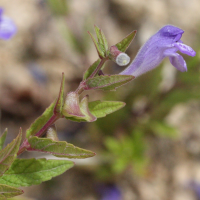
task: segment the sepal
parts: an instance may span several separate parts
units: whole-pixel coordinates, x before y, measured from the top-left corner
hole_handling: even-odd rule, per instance
[[[63,109],[63,113],[62,113],[65,117],[66,118],[73,121],[81,122],[85,121],[92,122],[96,120],[96,119],[90,112],[88,106],[88,96],[85,96],[79,103],[79,96],[78,94],[74,92],[71,92],[67,95]]]

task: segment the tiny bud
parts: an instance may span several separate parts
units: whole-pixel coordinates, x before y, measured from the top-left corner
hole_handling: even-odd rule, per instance
[[[110,59],[117,63],[119,66],[123,66],[127,65],[130,61],[130,58],[126,53],[119,51],[117,47],[115,46],[111,46],[110,49],[110,56],[109,54]]]
[[[130,57],[126,54],[124,53],[120,53],[116,58],[116,62],[119,66],[123,66],[127,65],[130,61]]]

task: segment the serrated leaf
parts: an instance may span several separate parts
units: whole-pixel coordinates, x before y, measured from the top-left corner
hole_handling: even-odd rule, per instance
[[[67,170],[71,168],[75,164],[71,161],[63,160],[47,160],[43,158],[41,159],[30,158],[32,159],[16,159],[13,163],[11,167],[9,169],[0,179],[0,184],[7,184],[14,187],[28,186],[40,184],[42,182],[49,180],[53,177],[57,176],[63,173]]]
[[[2,150],[4,143],[7,135],[7,131],[8,132],[7,127],[0,138],[0,150]]]
[[[29,129],[27,129],[26,134],[26,138],[27,138],[32,135],[35,135],[46,123],[54,114],[54,109],[56,101],[54,101],[44,112],[41,116],[36,119],[31,125]]]
[[[88,31],[89,34],[91,38],[92,39],[95,46],[98,54],[100,58],[103,58],[104,57],[104,53],[99,46],[96,40],[92,34]]]
[[[128,75],[103,75],[92,78],[88,78],[90,79],[86,80],[86,87],[83,89],[88,90],[94,89],[111,90],[116,90],[116,88],[121,86],[129,82],[135,78],[134,76]]]
[[[22,135],[21,130],[20,128],[20,132],[16,139],[15,139],[2,150],[0,152],[0,176],[2,176],[5,172],[8,169],[15,159],[18,151],[21,140]]]
[[[0,199],[2,200],[16,196],[20,195],[24,193],[23,190],[17,188],[2,184],[0,184]]]
[[[31,145],[30,149],[26,149],[29,151],[38,151],[46,153],[49,153],[57,157],[76,158],[86,158],[91,157],[95,155],[95,153],[91,152],[91,151],[80,148],[73,145],[64,141],[54,141],[50,139],[46,138],[40,138],[33,136],[35,137],[32,137],[28,140],[30,145]]]
[[[120,51],[125,52],[126,50],[129,46],[133,40],[135,36],[137,31],[134,31],[132,32],[121,41],[114,46],[118,46],[117,47]]]
[[[99,59],[93,63],[86,71],[83,76],[83,80],[85,80],[92,74],[99,64],[101,60]]]
[[[62,77],[60,89],[58,98],[56,102],[54,110],[54,114],[61,114],[62,112],[63,104],[64,94],[64,90],[65,80],[64,73],[62,73]]]
[[[99,118],[104,117],[108,114],[112,113],[120,109],[125,106],[125,103],[124,102],[114,101],[102,101],[98,100],[98,101],[89,102],[89,109],[92,114],[96,117]]]

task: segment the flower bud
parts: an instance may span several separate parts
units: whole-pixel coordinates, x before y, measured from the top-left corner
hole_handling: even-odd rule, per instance
[[[117,47],[115,46],[111,46],[110,49],[110,56],[109,54],[110,59],[117,63],[119,66],[123,66],[127,65],[130,61],[130,58],[126,53],[119,51]]]

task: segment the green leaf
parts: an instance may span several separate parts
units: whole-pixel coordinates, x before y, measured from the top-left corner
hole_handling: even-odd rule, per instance
[[[16,139],[15,139],[2,150],[0,152],[0,176],[2,176],[5,172],[8,169],[15,159],[18,151],[21,140],[22,135],[21,130],[20,128],[20,132]]]
[[[169,138],[174,139],[178,136],[178,132],[177,129],[163,122],[154,121],[150,121],[149,124],[150,127],[149,127],[153,132],[155,134],[161,137],[165,137]]]
[[[43,158],[41,159],[30,158],[32,159],[16,159],[13,163],[11,167],[9,169],[0,179],[0,183],[3,184],[7,184],[14,187],[28,186],[40,184],[41,182],[49,180],[53,177],[57,176],[63,173],[67,170],[71,168],[75,164],[71,161],[63,160],[47,160]]]
[[[101,29],[100,30],[97,26],[93,26],[95,27],[95,31],[97,36],[99,48],[103,51],[104,55],[106,56],[108,49],[108,44],[104,34]]]
[[[95,155],[96,154],[92,152],[75,146],[71,144],[64,141],[54,141],[50,139],[46,138],[40,138],[33,136],[35,137],[32,137],[28,140],[31,146],[29,149],[26,150],[31,151],[38,151],[52,154],[57,157],[76,158],[86,158],[91,157]]]
[[[116,88],[121,86],[129,82],[135,78],[134,76],[128,75],[102,75],[92,78],[88,78],[90,79],[86,80],[86,85],[85,90],[97,89],[108,90],[116,90]]]
[[[60,89],[58,98],[56,102],[54,110],[54,114],[62,114],[63,104],[64,92],[64,88],[65,80],[64,73],[62,73],[62,77]]]
[[[132,32],[121,41],[114,46],[118,46],[117,47],[120,51],[125,52],[126,50],[129,46],[133,40],[135,36],[137,31],[134,31]]]
[[[0,199],[2,200],[13,197],[19,195],[23,194],[24,193],[23,190],[9,186],[8,185],[0,184]]]
[[[101,60],[99,59],[93,63],[86,71],[83,76],[83,80],[85,80],[92,74],[99,64]]]
[[[103,58],[104,57],[104,53],[99,46],[96,40],[92,34],[88,31],[89,34],[91,38],[92,39],[95,46],[98,54],[100,58]]]
[[[53,115],[54,113],[55,102],[56,104],[55,100],[44,112],[44,113],[33,122],[30,127],[26,132],[26,138],[27,138],[32,135],[35,135],[47,122]]]
[[[0,138],[0,150],[2,150],[4,144],[7,134],[8,130],[7,132],[7,127]]]
[[[92,114],[96,117],[99,118],[104,117],[108,114],[112,113],[120,109],[125,106],[125,103],[124,102],[114,101],[102,101],[98,100],[98,101],[89,102],[89,109]]]

